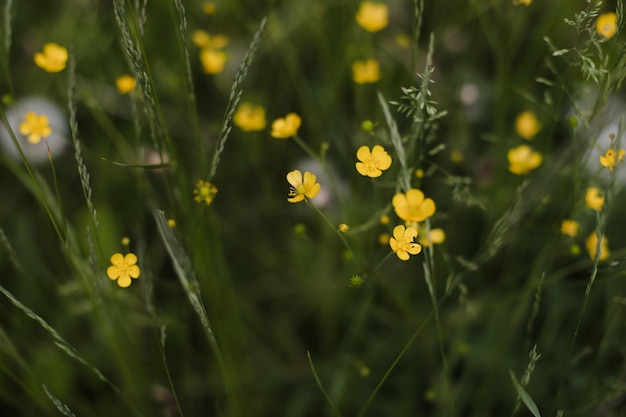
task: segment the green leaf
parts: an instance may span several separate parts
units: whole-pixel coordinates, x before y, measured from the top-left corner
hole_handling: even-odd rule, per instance
[[[534,401],[526,391],[522,385],[518,382],[512,370],[510,370],[510,375],[514,386],[519,396],[522,400],[530,412],[536,417],[542,417]]]

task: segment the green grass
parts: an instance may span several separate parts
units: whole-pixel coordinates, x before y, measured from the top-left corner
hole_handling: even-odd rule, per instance
[[[72,1],[57,3],[0,1],[0,121],[8,147],[18,147],[17,158],[0,149],[0,415],[262,416],[556,416],[624,416],[626,309],[623,167],[603,168],[595,153],[623,147],[623,83],[626,67],[622,1],[535,1],[527,7],[508,0],[387,1],[390,22],[381,32],[369,33],[355,22],[359,1],[216,1],[216,14],[206,15],[201,1]],[[403,223],[391,204],[394,194],[416,188],[435,201],[436,214],[420,223],[420,237],[437,227],[445,230],[446,240],[402,261],[379,238]],[[53,150],[43,162],[32,159],[27,142],[10,119],[21,99],[33,96],[47,98],[64,111],[65,151]],[[197,30],[228,36],[226,65],[217,75],[204,72],[192,33]],[[394,162],[379,178],[362,177],[355,169],[357,148],[382,144]],[[322,190],[318,196],[296,204],[289,203],[287,173],[296,169],[315,173]],[[106,276],[112,254],[136,253],[142,274],[124,289]],[[33,56],[46,42],[56,42],[70,51],[66,68],[50,74],[34,64]],[[246,132],[233,122],[234,113],[243,101],[263,106],[268,124],[262,131]],[[542,155],[541,165],[522,176],[509,171],[508,150],[526,144]],[[271,122],[293,111],[303,119],[297,135],[285,140],[271,137]],[[352,78],[353,62],[377,58],[382,76],[376,83],[357,85]],[[533,111],[542,127],[532,140],[522,139],[514,127],[518,113]],[[605,40],[595,30],[599,13],[617,12],[619,32]],[[219,191],[210,205],[194,200],[194,189],[199,180],[212,182]],[[611,256],[589,255],[585,240],[593,233],[607,238]],[[124,96],[117,91],[114,79],[127,72],[137,80],[136,90]],[[600,212],[586,207],[585,193],[593,185],[606,197]],[[565,236],[560,229],[565,218],[579,222],[578,236]],[[360,287],[349,285],[356,274],[364,280]]]

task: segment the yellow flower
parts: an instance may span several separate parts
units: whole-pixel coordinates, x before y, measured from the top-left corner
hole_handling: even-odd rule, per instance
[[[571,220],[563,220],[561,224],[561,233],[568,236],[572,237],[576,237],[578,234],[579,224],[577,221]]]
[[[319,192],[321,187],[319,183],[316,183],[316,176],[308,171],[304,173],[304,177],[300,170],[295,170],[288,173],[286,177],[292,188],[290,189],[288,201],[292,203],[296,203],[302,201],[306,198],[314,198]]]
[[[376,32],[385,28],[388,24],[388,8],[386,4],[365,1],[360,4],[360,6],[355,18],[358,24],[366,30],[370,32]]]
[[[121,243],[122,245],[127,246],[130,244],[130,238],[126,236],[124,236],[123,238],[122,236]]]
[[[209,2],[205,2],[202,6],[202,9],[203,13],[207,15],[211,15],[215,14],[217,9],[217,5],[212,1],[207,1]]]
[[[167,220],[167,223],[170,228],[175,228],[176,226],[176,220],[172,218],[171,218]]]
[[[49,119],[44,115],[38,115],[33,112],[29,112],[25,114],[25,119],[19,126],[19,133],[26,136],[28,141],[32,144],[38,144],[42,139],[47,137],[53,132],[49,126]]]
[[[68,53],[67,49],[55,43],[45,43],[42,52],[38,52],[34,54],[34,61],[36,65],[48,72],[54,73],[62,71],[66,65],[68,57]]]
[[[195,195],[194,200],[197,202],[204,202],[208,205],[210,205],[214,199],[218,191],[217,187],[213,184],[207,181],[199,180],[196,185],[196,187],[193,192]]]
[[[191,39],[193,43],[197,46],[201,48],[217,49],[221,49],[228,45],[229,40],[227,36],[219,34],[212,36],[207,32],[203,30],[196,30],[192,32]]]
[[[519,4],[526,6],[529,6],[532,2],[534,0],[519,0]]]
[[[424,198],[424,195],[422,191],[418,189],[409,189],[406,194],[398,193],[392,198],[392,204],[397,215],[403,220],[409,222],[420,222],[430,217],[434,214],[436,209],[434,201],[429,198]]]
[[[595,187],[591,187],[587,189],[585,196],[585,202],[587,207],[596,211],[601,211],[603,207],[604,202],[604,198],[601,194],[599,189]]]
[[[616,13],[611,12],[599,15],[596,21],[596,32],[607,40],[611,38],[616,34],[617,30],[617,21],[618,21]]]
[[[341,223],[340,225],[339,223],[338,229],[340,232],[345,233],[349,230],[349,226],[347,224],[343,223]]]
[[[357,151],[356,156],[361,162],[356,162],[356,168],[360,175],[375,178],[381,176],[382,172],[390,167],[392,163],[392,159],[381,145],[375,145],[370,152],[369,146],[361,146]]]
[[[272,127],[271,136],[275,138],[284,139],[289,138],[296,135],[301,124],[301,118],[297,114],[293,113],[289,113],[285,118],[278,118],[272,123]]]
[[[389,224],[390,220],[389,216],[387,215],[381,215],[379,218],[379,222],[381,225],[385,225]]]
[[[200,54],[200,60],[202,64],[204,72],[210,74],[217,74],[223,71],[225,65],[227,60],[227,54],[221,50],[217,50],[209,48],[203,48]]]
[[[513,173],[519,175],[523,175],[527,174],[532,170],[538,167],[542,162],[542,157],[540,153],[534,151],[529,146],[521,145],[520,146],[510,149],[507,154],[509,165],[508,169]]]
[[[244,131],[259,131],[264,129],[266,125],[265,112],[263,107],[243,102],[238,108],[233,117],[233,123]]]
[[[586,249],[592,260],[596,258],[598,242],[598,237],[595,231],[586,239]],[[599,260],[606,260],[610,255],[608,244],[608,240],[603,235],[600,244],[600,251]]]
[[[460,151],[459,150],[455,150],[451,153],[450,157],[451,161],[455,163],[459,163],[463,162],[464,158],[464,154]]]
[[[531,111],[525,111],[517,116],[515,123],[515,129],[518,134],[523,138],[529,140],[533,138],[541,129],[542,127],[535,114]]]
[[[622,161],[626,153],[626,151],[620,148],[617,152],[613,149],[609,149],[604,155],[600,156],[600,161],[601,165],[608,168],[612,171],[617,163]]]
[[[133,91],[136,86],[136,82],[135,78],[130,75],[126,74],[116,78],[115,83],[118,90],[120,94],[127,94]]]
[[[436,244],[440,244],[444,242],[446,237],[444,230],[440,228],[436,228],[430,230],[427,236],[421,235],[419,242],[423,247],[427,247],[431,244],[435,245]]]
[[[393,228],[393,236],[389,240],[389,244],[392,250],[398,257],[400,259],[405,261],[409,259],[409,254],[416,255],[421,252],[422,248],[418,243],[413,243],[414,238],[416,237],[418,233],[417,229],[411,227],[405,228],[404,225],[399,225]]]
[[[107,276],[112,280],[117,280],[117,284],[121,287],[125,288],[131,285],[131,278],[135,279],[140,276],[140,268],[136,265],[137,261],[137,257],[134,253],[129,253],[125,256],[120,253],[116,253],[109,259],[113,265],[108,267],[107,272]]]
[[[374,59],[370,59],[365,61],[358,61],[354,62],[352,67],[353,75],[353,79],[355,83],[360,84],[374,83],[378,81],[381,77],[379,65],[378,61]]]

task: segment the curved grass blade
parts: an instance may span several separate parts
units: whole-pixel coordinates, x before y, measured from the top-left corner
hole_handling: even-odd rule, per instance
[[[341,414],[336,407],[332,400],[327,393],[323,386],[314,366],[311,355],[309,351],[307,351],[307,355],[309,364],[314,377],[319,388],[325,398],[331,409],[333,413],[336,417],[341,417]]]
[[[512,370],[509,371],[514,386],[519,396],[530,412],[536,417],[542,417],[534,401],[526,391],[522,385],[518,382]]]

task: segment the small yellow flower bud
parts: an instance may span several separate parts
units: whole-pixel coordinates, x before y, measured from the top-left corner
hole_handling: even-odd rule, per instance
[[[349,226],[347,224],[343,223],[342,223],[340,224],[339,224],[338,228],[340,232],[345,233],[349,230]]]
[[[122,245],[127,246],[130,244],[130,239],[127,237],[123,237],[121,240]]]

